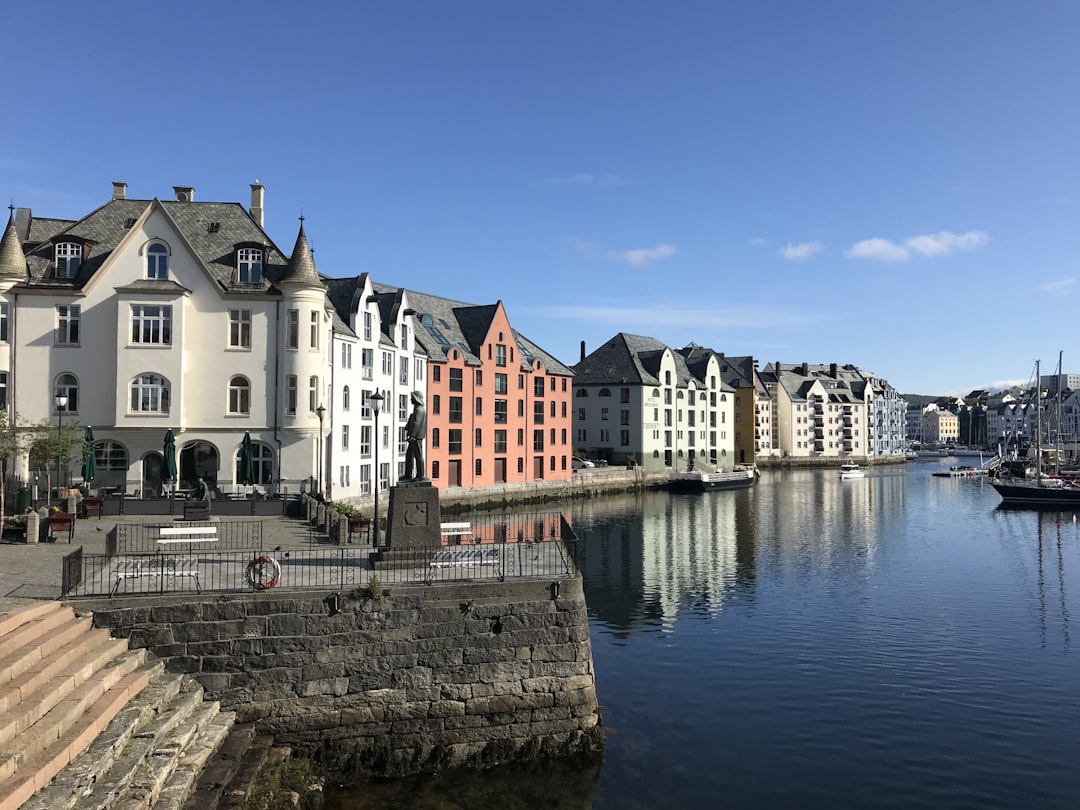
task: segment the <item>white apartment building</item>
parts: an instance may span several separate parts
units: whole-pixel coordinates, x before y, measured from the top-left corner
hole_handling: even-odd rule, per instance
[[[424,388],[425,358],[415,345],[413,318],[403,295],[376,292],[367,277],[330,283],[335,293],[348,289],[347,300],[329,295],[328,282],[316,270],[302,222],[291,255],[281,252],[263,230],[264,186],[252,183],[250,210],[236,203],[197,202],[193,187],[176,186],[170,199],[128,199],[126,183],[114,183],[112,199],[79,220],[40,218],[24,208],[11,215],[0,244],[0,401],[10,418],[29,422],[49,418],[92,427],[98,472],[91,488],[149,497],[169,489],[163,470],[163,437],[171,430],[177,443],[179,488],[192,488],[201,478],[216,496],[253,490],[267,494],[319,489],[336,498],[366,495],[373,479],[373,444],[379,443],[380,482],[387,486],[396,478],[403,454],[401,435],[409,392]],[[254,449],[255,482],[244,485],[239,469],[240,449],[247,434]],[[376,438],[369,397],[377,390],[387,397]],[[24,453],[11,472],[23,482],[40,475]],[[79,457],[64,463],[63,483],[81,483]],[[57,411],[57,391],[67,396],[62,415]]]
[[[721,469],[730,469],[737,463],[734,454],[734,390],[722,383],[717,354],[707,351],[695,359],[691,370],[683,356],[654,338],[619,333],[586,357],[574,367],[572,414],[575,450],[585,456],[622,464],[632,457],[650,471],[684,471],[694,462],[702,461]]]

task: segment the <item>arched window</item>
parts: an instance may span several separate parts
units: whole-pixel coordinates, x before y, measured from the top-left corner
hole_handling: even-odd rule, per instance
[[[586,398],[590,395],[587,390],[581,387],[576,394],[577,397]]]
[[[146,278],[163,280],[168,278],[168,260],[169,256],[167,246],[160,242],[155,242],[148,246],[146,253]]]
[[[252,442],[252,456],[254,476],[253,483],[259,485],[271,484],[273,477],[273,452],[269,446],[259,442]],[[236,451],[235,480],[238,484],[243,480],[242,457],[242,447]]]
[[[350,407],[350,389],[348,385],[344,385],[342,391],[342,405],[343,411],[349,411]]]
[[[229,381],[228,396],[228,413],[236,415],[241,414],[246,415],[250,413],[250,385],[247,379],[242,376],[235,376]]]
[[[149,373],[136,376],[132,381],[130,387],[130,411],[141,413],[160,413],[165,414],[169,413],[170,395],[170,385],[168,379],[156,374]]]
[[[59,394],[67,397],[66,403],[63,409],[65,413],[77,413],[79,402],[79,387],[77,378],[73,375],[69,373],[65,373],[58,376],[54,385],[52,401],[54,410],[56,406],[55,396]]]
[[[598,394],[599,397],[610,397],[612,396],[611,392],[609,388],[601,388]]]
[[[652,394],[653,398],[660,398],[661,394],[660,393],[660,389],[658,388],[654,388]]]
[[[237,250],[237,282],[241,284],[257,284],[261,282],[261,275],[263,259],[263,251],[257,248],[245,247]]]

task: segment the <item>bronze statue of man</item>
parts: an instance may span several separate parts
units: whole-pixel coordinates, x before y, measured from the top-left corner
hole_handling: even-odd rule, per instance
[[[414,391],[411,395],[413,410],[406,424],[407,449],[405,460],[405,471],[401,481],[426,481],[422,443],[426,438],[427,421],[423,395],[421,391]]]

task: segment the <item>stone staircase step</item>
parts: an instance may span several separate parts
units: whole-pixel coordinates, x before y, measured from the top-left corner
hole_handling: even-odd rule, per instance
[[[0,721],[0,780],[14,774],[19,757],[41,750],[61,737],[83,711],[124,676],[135,670],[145,662],[146,651],[124,652],[125,645],[120,645],[121,656],[116,656],[117,647],[110,642],[108,649],[113,653],[101,661],[99,651],[93,650],[73,662],[59,674],[49,680]]]
[[[162,714],[169,710],[169,706],[181,691],[182,680],[180,676],[164,675],[164,661],[154,661],[145,667],[151,682],[117,714],[97,739],[48,785],[23,806],[22,810],[71,810],[79,800],[93,792],[97,795],[106,792],[99,789],[106,782],[106,776],[123,784],[122,773],[133,774],[140,760],[133,750],[140,741],[144,745],[147,753],[153,748],[153,740],[138,739],[136,735]],[[99,806],[106,809],[109,804],[103,803]]]
[[[228,788],[240,769],[256,738],[254,725],[249,723],[234,725],[227,737],[203,770],[192,793],[188,798],[184,806],[188,810],[215,810],[218,806],[224,790]]]
[[[256,782],[267,763],[272,751],[288,753],[288,749],[274,749],[272,736],[259,734],[252,742],[242,759],[233,778],[222,786],[219,800],[214,804],[205,804],[205,808],[215,808],[215,810],[241,810],[246,806]],[[204,804],[189,803],[185,810],[203,810]]]
[[[91,625],[90,619],[76,619],[72,610],[59,603],[48,603],[60,607],[44,612],[33,612],[29,617],[24,615],[30,611],[20,612],[27,620],[0,636],[0,685],[6,684],[36,664],[45,655],[68,642],[76,635],[87,630]],[[4,614],[9,617],[14,614]]]
[[[37,619],[52,612],[61,612],[69,609],[59,602],[55,601],[47,601],[24,608],[0,613],[0,638],[27,622]]]
[[[161,791],[154,805],[155,810],[182,810],[188,798],[194,790],[206,764],[227,738],[235,722],[235,712],[219,712],[183,752],[172,775]]]
[[[83,628],[75,625],[77,631],[67,643],[44,656],[33,668],[27,669],[0,689],[0,718],[8,718],[0,721],[0,743],[9,739],[10,719],[22,707],[29,704],[31,697],[43,689],[47,690],[51,681],[70,678],[72,688],[126,650],[127,642],[121,639],[112,639],[106,629]]]
[[[16,810],[38,790],[47,785],[57,773],[90,745],[129,701],[148,684],[148,672],[142,665],[145,655],[143,650],[144,655],[127,653],[117,662],[101,671],[103,677],[81,686],[54,710],[55,717],[46,716],[36,734],[21,735],[13,752],[9,746],[0,756],[0,765],[13,770],[0,778],[0,810]]]
[[[156,740],[152,751],[139,765],[126,787],[117,793],[115,799],[108,807],[112,810],[142,810],[153,807],[180,764],[181,757],[192,740],[201,732],[208,732],[214,720],[220,713],[220,704],[215,701],[200,705],[184,722],[177,725],[161,739]],[[76,807],[83,810],[90,806],[80,803]],[[187,789],[192,789],[194,784],[193,776]]]

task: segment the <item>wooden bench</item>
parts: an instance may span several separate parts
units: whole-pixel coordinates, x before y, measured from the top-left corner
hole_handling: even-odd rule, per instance
[[[441,568],[472,566],[499,566],[499,551],[493,547],[488,549],[450,550],[436,552],[430,567]]]
[[[48,532],[48,536],[51,540],[55,541],[57,534],[67,531],[69,545],[72,540],[76,519],[76,515],[72,513],[59,512],[49,515],[46,519],[46,523]]]
[[[159,529],[159,535],[157,541],[158,546],[182,543],[217,543],[217,526],[167,526]]]
[[[122,582],[129,579],[186,577],[194,579],[197,593],[201,593],[201,584],[199,579],[198,560],[189,558],[178,558],[157,555],[144,557],[130,557],[120,558],[116,566],[116,579],[109,596],[114,597]]]
[[[98,496],[86,496],[81,503],[82,517],[87,518],[94,512],[100,520],[103,512],[103,498]]]
[[[458,544],[463,543],[472,542],[473,534],[470,522],[447,522],[440,524],[440,532],[444,541],[448,543],[450,538],[457,538]]]

